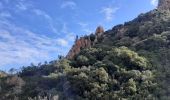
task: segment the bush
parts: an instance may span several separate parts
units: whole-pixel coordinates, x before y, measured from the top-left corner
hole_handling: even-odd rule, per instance
[[[88,58],[82,55],[78,56],[76,60],[77,60],[77,64],[80,66],[84,66],[88,65],[88,60],[89,62]]]

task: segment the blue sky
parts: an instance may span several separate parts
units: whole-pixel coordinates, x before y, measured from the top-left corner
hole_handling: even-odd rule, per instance
[[[57,59],[58,55],[66,55],[73,43],[76,35],[81,36],[89,34],[95,31],[95,30],[98,25],[102,25],[106,30],[110,29],[114,26],[131,20],[136,17],[141,13],[144,13],[153,9],[156,8],[157,0],[0,0],[0,70],[3,70],[7,71],[11,68],[18,68],[29,65],[32,63],[36,64],[40,62],[49,61]]]

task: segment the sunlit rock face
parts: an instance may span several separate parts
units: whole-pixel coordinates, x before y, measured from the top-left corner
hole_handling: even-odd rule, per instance
[[[170,10],[170,0],[159,0],[158,7],[159,10]]]
[[[90,40],[90,37],[80,37],[78,40],[77,38],[74,44],[68,53],[66,57],[67,59],[71,59],[77,54],[81,51],[81,49],[85,48],[89,48],[93,45],[98,41],[98,38],[100,38],[104,32],[104,28],[102,26],[98,26],[96,29],[95,34],[95,40],[93,41]]]
[[[91,40],[88,38],[81,37],[81,38],[75,41],[75,43],[69,52],[66,57],[69,59],[72,59],[75,55],[79,53],[82,48],[87,48],[91,47]]]

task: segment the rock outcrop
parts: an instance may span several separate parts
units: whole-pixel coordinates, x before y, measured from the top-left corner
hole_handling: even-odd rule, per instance
[[[99,37],[103,34],[101,33],[104,33],[104,28],[102,26],[98,26],[95,32],[95,34],[98,38]]]
[[[81,38],[75,41],[75,43],[67,55],[66,58],[70,59],[74,57],[75,55],[79,53],[82,48],[87,48],[91,47],[91,42],[90,38],[86,38],[82,37]]]
[[[66,57],[68,59],[72,59],[75,55],[79,53],[81,49],[85,48],[89,48],[95,44],[97,42],[98,38],[100,38],[104,32],[104,28],[101,26],[97,27],[97,28],[95,32],[95,40],[94,41],[90,39],[90,36],[80,37],[80,39],[76,38],[75,44],[74,44],[68,53]]]
[[[170,0],[159,0],[158,6],[158,10],[170,10]]]

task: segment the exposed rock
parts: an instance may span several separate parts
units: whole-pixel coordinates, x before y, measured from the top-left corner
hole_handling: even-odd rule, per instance
[[[72,59],[75,55],[79,53],[81,49],[85,48],[89,48],[93,45],[94,45],[96,41],[97,43],[97,39],[101,37],[104,32],[104,28],[102,26],[98,26],[100,27],[97,27],[95,34],[95,41],[91,41],[90,38],[90,36],[83,37],[82,36],[79,40],[77,36],[76,39],[75,43],[71,49],[70,50],[66,57],[68,59]]]
[[[82,48],[87,48],[91,47],[91,42],[90,38],[86,38],[82,37],[81,38],[75,41],[75,43],[72,48],[67,55],[66,58],[70,59],[74,57],[75,55],[79,53]]]
[[[104,33],[104,28],[102,26],[98,26],[95,33],[96,36],[99,37],[103,34],[101,33]]]
[[[170,0],[159,0],[158,7],[159,10],[170,10]]]

